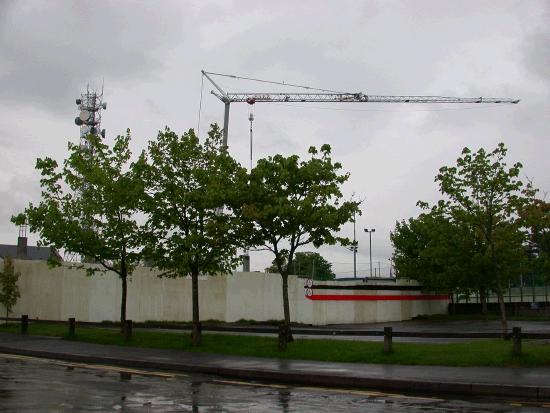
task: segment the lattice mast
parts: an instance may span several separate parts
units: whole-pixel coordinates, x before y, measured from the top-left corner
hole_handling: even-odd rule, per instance
[[[75,124],[80,127],[80,147],[87,150],[88,155],[90,158],[94,156],[89,140],[89,135],[101,136],[104,140],[105,136],[105,129],[101,129],[101,111],[107,109],[107,103],[103,101],[103,87],[100,92],[90,89],[88,85],[85,93],[82,93],[80,98],[76,98],[76,104],[78,108],[78,115],[75,119]],[[65,250],[64,260],[69,261],[76,261],[82,258],[79,255]],[[82,191],[86,189],[87,185],[85,183]],[[84,256],[83,260],[87,260]],[[76,195],[81,195],[81,193]]]

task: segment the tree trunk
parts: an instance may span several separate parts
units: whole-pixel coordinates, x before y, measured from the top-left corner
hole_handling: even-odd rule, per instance
[[[479,291],[480,300],[482,308],[482,315],[487,316],[488,312],[487,305],[487,298],[486,289],[484,288],[480,288]]]
[[[127,290],[127,275],[121,275],[122,287],[121,307],[120,310],[120,332],[124,334],[124,329],[126,318],[126,312]]]
[[[201,331],[199,317],[199,305],[198,282],[198,271],[193,271],[191,275],[192,279],[192,346],[199,346],[201,343]]]
[[[293,338],[290,326],[290,311],[289,307],[288,288],[288,274],[281,274],[282,278],[283,296],[284,322],[286,329],[287,333],[288,331],[287,340],[288,342],[292,342]]]
[[[506,338],[506,336],[508,332],[508,327],[507,322],[506,311],[504,299],[501,278],[500,273],[497,273],[497,293],[499,304],[501,316],[501,321],[503,338]]]
[[[506,310],[504,301],[503,296],[502,281],[502,277],[496,256],[495,245],[491,243],[491,254],[493,265],[494,270],[495,268],[496,274],[496,283],[497,293],[501,315],[501,319],[503,338],[505,338],[508,330],[507,322],[506,317]]]

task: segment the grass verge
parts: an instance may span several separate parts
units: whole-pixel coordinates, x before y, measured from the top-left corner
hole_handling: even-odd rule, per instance
[[[73,338],[67,338],[67,327],[63,325],[47,324],[34,324],[30,322],[28,334],[60,337],[67,339],[91,343],[166,349],[177,349],[186,351],[275,358],[344,362],[423,365],[464,366],[534,367],[550,365],[550,345],[527,341],[523,342],[523,352],[521,356],[513,356],[511,352],[512,342],[502,340],[489,340],[441,344],[393,343],[393,353],[387,354],[383,353],[383,343],[377,342],[338,340],[300,339],[290,344],[286,351],[277,350],[277,337],[212,334],[203,334],[203,341],[200,347],[192,347],[189,333],[181,333],[150,331],[134,331],[133,339],[126,342],[117,329],[83,327],[77,326],[77,335]],[[0,332],[19,332],[19,324],[0,325]]]

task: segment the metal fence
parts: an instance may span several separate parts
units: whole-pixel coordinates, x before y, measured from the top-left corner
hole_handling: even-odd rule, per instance
[[[547,284],[543,286],[526,286],[510,287],[506,289],[504,296],[505,302],[512,303],[549,303],[550,292],[550,288]],[[455,294],[454,297],[456,303],[481,303],[480,297],[478,291],[469,295],[465,294]],[[495,291],[489,290],[486,295],[487,303],[498,303],[498,298]]]

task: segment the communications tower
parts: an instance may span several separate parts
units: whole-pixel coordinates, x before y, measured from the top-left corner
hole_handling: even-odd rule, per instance
[[[101,136],[104,140],[105,136],[105,129],[101,129],[101,111],[107,109],[107,103],[103,101],[103,87],[100,92],[91,89],[87,86],[86,92],[81,94],[81,97],[76,99],[76,104],[79,110],[78,115],[74,121],[77,126],[80,126],[80,147],[87,150],[88,156],[93,157],[93,154],[88,137],[90,135]],[[64,258],[65,261],[73,262],[78,260],[85,261],[90,261],[85,257],[80,257],[79,255],[69,251],[65,251]]]

